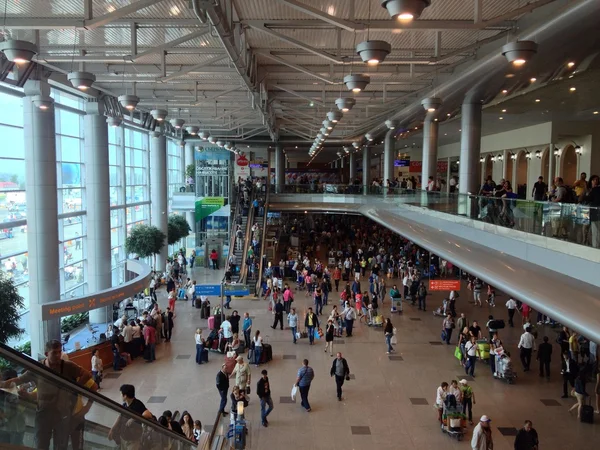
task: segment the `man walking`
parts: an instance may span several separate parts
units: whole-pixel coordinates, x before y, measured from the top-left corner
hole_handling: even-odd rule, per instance
[[[515,300],[511,297],[506,303],[506,305],[508,312],[508,322],[510,326],[510,327],[514,327],[514,321],[513,321],[515,313],[517,309],[517,304]]]
[[[515,438],[514,447],[515,450],[538,450],[539,442],[538,435],[535,429],[534,429],[530,420],[526,420],[522,429],[519,430]]]
[[[271,328],[276,329],[278,322],[280,325],[280,329],[283,330],[283,314],[284,308],[279,298],[278,298],[274,308],[275,316],[274,322]]]
[[[230,413],[225,410],[227,402],[227,395],[229,387],[229,376],[227,373],[225,364],[223,364],[220,371],[218,373],[216,379],[216,386],[221,398],[220,403],[219,412],[226,416]]]
[[[330,375],[335,377],[337,392],[338,401],[342,401],[342,387],[345,380],[349,379],[349,367],[345,358],[342,357],[342,353],[338,352],[335,360],[333,361],[332,366],[330,371]]]
[[[533,350],[535,347],[535,339],[531,332],[531,328],[527,326],[525,333],[522,334],[518,346],[520,350],[520,358],[525,372],[529,371],[530,369],[531,358]]]
[[[473,425],[472,416],[472,407],[475,402],[475,395],[472,389],[468,384],[466,379],[459,380],[463,409],[463,414],[468,415],[468,419],[471,425]]]
[[[292,332],[293,338],[293,343],[296,344],[297,340],[297,329],[298,317],[296,313],[296,309],[292,308],[290,313],[287,315],[288,325]]]
[[[245,347],[250,349],[251,337],[252,324],[252,320],[250,317],[248,312],[244,312],[244,318],[242,327],[244,335]]]
[[[271,412],[274,408],[272,399],[271,394],[269,379],[267,375],[267,370],[262,370],[261,374],[262,376],[257,383],[257,394],[260,400],[261,410],[261,418],[263,427],[268,427],[268,422],[267,417]],[[265,407],[268,406],[268,409]]]
[[[314,345],[314,335],[315,329],[319,327],[319,323],[317,315],[313,313],[312,308],[308,308],[308,312],[305,319],[305,327],[308,329],[309,345]]]
[[[542,377],[544,376],[544,372],[547,379],[549,379],[550,375],[550,366],[552,351],[552,344],[549,343],[549,338],[546,336],[543,337],[543,343],[539,345],[537,356],[537,360],[539,361],[539,376]]]
[[[311,412],[311,408],[308,400],[308,396],[311,384],[314,377],[314,372],[312,368],[308,365],[309,361],[306,359],[303,360],[303,365],[298,371],[297,376],[296,385],[299,389],[301,397],[301,405],[305,408],[307,412]]]

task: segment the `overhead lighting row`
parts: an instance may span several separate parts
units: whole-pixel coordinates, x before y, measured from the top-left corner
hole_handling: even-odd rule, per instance
[[[309,156],[312,157],[321,149],[323,143],[329,135],[338,122],[343,118],[343,114],[340,107],[340,111],[332,111],[328,112],[325,120],[323,120],[322,125],[309,151]],[[354,99],[344,99],[346,100],[350,100],[354,101]]]

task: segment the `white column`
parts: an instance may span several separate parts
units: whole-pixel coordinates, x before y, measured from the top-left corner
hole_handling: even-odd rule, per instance
[[[384,141],[383,163],[383,167],[382,186],[386,186],[387,180],[393,181],[394,177],[394,169],[395,149],[394,130],[388,130],[385,136]]]
[[[103,104],[96,101],[89,101],[87,105],[87,113],[84,119],[84,139],[87,210],[87,276],[89,293],[97,292],[111,287],[111,242],[110,219],[110,194],[108,132],[106,120],[103,114]],[[112,311],[108,307],[104,307],[90,311],[89,319],[91,323],[106,323],[110,320],[109,315]]]
[[[282,144],[277,144],[275,152],[275,176],[276,192],[283,192],[285,181],[285,157]]]
[[[370,185],[370,150],[367,146],[363,146],[363,158],[362,162],[363,174],[362,178],[363,192],[366,196]]]
[[[461,134],[461,147],[459,171],[459,192],[462,194],[470,193],[477,194],[479,186],[479,170],[481,163],[479,162],[481,146],[481,131],[482,109],[481,103],[463,103],[462,107]]]
[[[451,159],[449,156],[447,159],[446,184],[446,193],[449,193],[450,189],[451,169]]]
[[[166,236],[168,232],[167,189],[167,159],[166,138],[163,134],[156,137],[151,134],[150,141],[150,181],[151,197],[152,201],[151,206],[151,224],[160,229]],[[168,253],[168,249],[166,239],[159,255],[156,256],[156,270],[161,272],[165,270]]]
[[[356,177],[357,168],[356,167],[356,158],[355,149],[353,148],[352,147],[349,156],[349,183],[353,183],[353,182]]]
[[[429,178],[431,175],[436,180],[437,174],[437,161],[438,139],[438,122],[434,120],[433,115],[428,114],[424,122],[423,129],[423,145],[422,168],[422,181],[421,186],[422,190],[426,190]]]
[[[55,111],[53,102],[45,111],[33,105],[32,96],[39,95],[49,95],[50,89],[46,82],[30,80],[25,85],[25,95],[23,101],[25,164],[26,164],[27,232],[30,308],[30,328],[32,357],[36,360],[43,356],[45,343],[49,340],[61,338],[59,318],[42,322],[40,304],[53,302],[60,299],[60,272],[59,268],[60,254],[59,250],[56,149],[55,136]],[[110,266],[110,258],[106,262]]]
[[[506,180],[510,181],[510,178],[508,178],[512,175],[508,173],[508,161],[510,158],[510,152],[507,150],[503,150],[503,159],[502,163],[503,163],[502,177]],[[512,182],[511,185],[512,187]]]
[[[548,179],[546,184],[550,187],[554,181],[555,175],[555,168],[556,164],[555,163],[554,148],[554,144],[550,142],[549,147],[549,152],[548,156],[549,166],[549,170],[547,175]]]
[[[187,167],[192,164],[195,168],[195,148],[194,144],[190,143],[186,143],[184,155],[184,184],[188,183],[187,182]],[[191,229],[191,233],[194,234],[196,230],[195,211],[187,211],[186,214],[186,219]],[[195,175],[194,178],[194,183],[193,185],[195,189]],[[194,192],[195,190],[191,191]]]

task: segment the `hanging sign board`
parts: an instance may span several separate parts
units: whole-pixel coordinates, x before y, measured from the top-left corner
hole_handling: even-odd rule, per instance
[[[429,280],[429,291],[450,291],[454,290],[456,291],[460,291],[460,280],[449,280],[442,279],[438,280]]]

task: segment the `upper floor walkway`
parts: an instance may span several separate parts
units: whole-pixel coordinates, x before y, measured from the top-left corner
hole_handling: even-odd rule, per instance
[[[412,190],[387,189],[376,187],[326,185],[320,189],[306,185],[286,185],[281,191],[271,193],[269,210],[312,211],[362,214],[406,237],[422,247],[452,262],[472,274],[525,302],[594,340],[600,340],[600,278],[598,274],[600,258],[600,226],[598,209],[586,205],[553,203]]]

